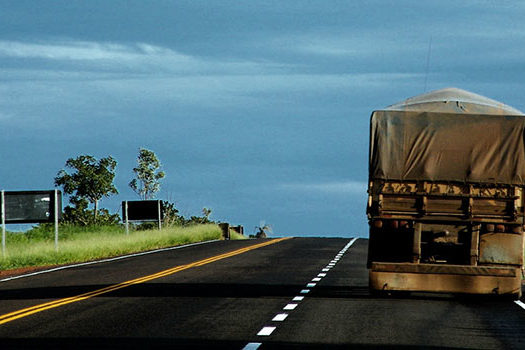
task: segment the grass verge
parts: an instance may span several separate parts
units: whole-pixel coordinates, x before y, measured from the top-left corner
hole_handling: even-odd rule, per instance
[[[230,230],[230,240],[242,240],[247,239],[247,237],[243,235],[232,230]]]
[[[166,228],[161,230],[131,231],[127,236],[122,229],[107,228],[102,230],[92,231],[87,230],[82,232],[65,229],[59,236],[59,250],[55,252],[54,241],[48,237],[33,237],[22,234],[9,234],[6,246],[6,255],[0,258],[0,270],[8,270],[26,267],[47,266],[84,262],[126,254],[191,243],[218,239],[222,238],[221,230],[217,225],[208,224],[183,227]]]

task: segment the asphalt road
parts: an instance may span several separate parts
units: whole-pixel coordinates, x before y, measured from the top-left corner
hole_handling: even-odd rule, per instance
[[[0,283],[0,324],[1,349],[58,347],[83,348],[187,348],[272,349],[276,348],[319,349],[377,348],[386,349],[408,348],[419,349],[525,349],[525,310],[510,300],[460,298],[449,295],[412,295],[408,297],[379,298],[370,296],[367,289],[366,251],[368,242],[364,239],[294,238],[247,251],[239,250],[265,241],[222,241],[97,264],[62,270]],[[224,253],[237,251],[237,255],[229,256]],[[120,285],[132,280],[134,284]],[[86,297],[65,299],[80,295]]]

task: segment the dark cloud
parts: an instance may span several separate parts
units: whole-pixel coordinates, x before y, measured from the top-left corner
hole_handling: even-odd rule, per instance
[[[194,215],[204,206],[212,207],[214,218],[253,227],[262,219],[272,224],[276,232],[290,234],[366,234],[366,194],[362,186],[367,182],[368,132],[370,112],[423,92],[427,81],[427,90],[455,86],[485,95],[523,110],[522,90],[525,30],[521,27],[525,7],[514,2],[471,1],[467,2],[303,1],[157,1],[153,4],[141,1],[19,1],[0,4],[0,75],[0,128],[11,131],[0,141],[0,179],[4,189],[35,189],[52,187],[53,178],[68,157],[86,153],[101,157],[111,154],[118,160],[117,182],[121,195],[102,203],[117,212],[120,200],[135,196],[127,187],[138,148],[147,147],[158,153],[167,174],[161,196],[176,201],[183,213]]]

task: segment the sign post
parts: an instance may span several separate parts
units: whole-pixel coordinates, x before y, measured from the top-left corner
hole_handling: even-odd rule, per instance
[[[158,214],[158,229],[161,230],[162,226],[161,220],[162,214],[161,203],[160,199],[158,202],[157,200]]]
[[[54,217],[55,237],[55,251],[58,251],[58,206],[58,190],[54,190]]]
[[[129,228],[128,211],[128,201],[124,201],[124,212],[125,224],[126,234],[129,235]]]
[[[1,192],[1,215],[2,235],[2,255],[5,256],[6,237],[5,224],[5,194],[3,189]]]

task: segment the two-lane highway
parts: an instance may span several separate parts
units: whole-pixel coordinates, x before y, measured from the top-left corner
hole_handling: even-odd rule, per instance
[[[257,349],[282,348],[447,348],[490,349],[525,348],[525,310],[511,301],[487,299],[455,298],[451,296],[417,295],[407,298],[378,298],[370,296],[367,289],[366,251],[368,242],[364,239],[294,238],[280,241],[272,240],[220,241],[41,274],[0,283],[0,328],[1,348],[19,348],[57,346],[76,348],[151,348],[155,347]]]

